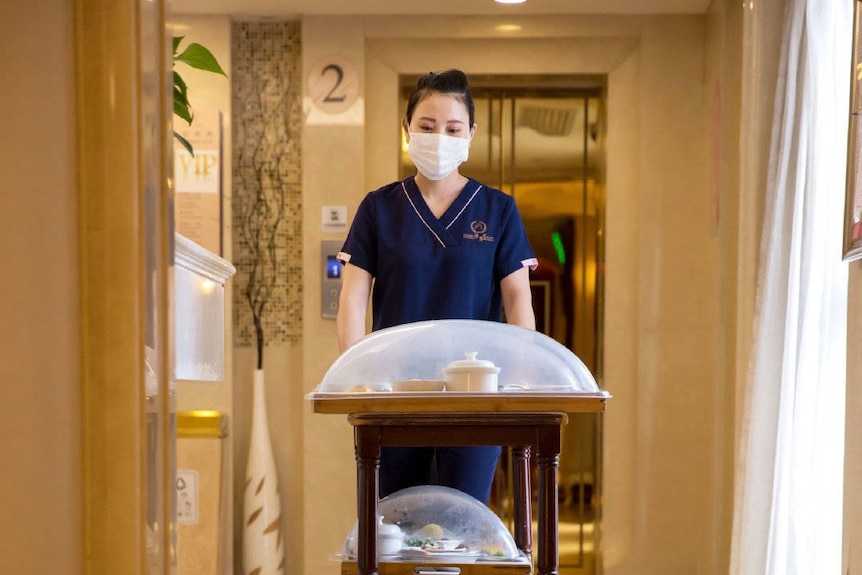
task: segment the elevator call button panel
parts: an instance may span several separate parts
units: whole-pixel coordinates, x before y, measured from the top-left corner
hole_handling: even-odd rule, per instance
[[[322,292],[321,296],[322,306],[322,316],[326,318],[335,319],[338,310],[338,306],[342,283],[342,265],[337,259],[337,255],[343,244],[343,240],[323,240],[321,252],[322,258]]]

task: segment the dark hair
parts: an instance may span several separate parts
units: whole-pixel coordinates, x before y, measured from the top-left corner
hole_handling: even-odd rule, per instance
[[[417,105],[433,92],[454,95],[464,104],[468,112],[470,129],[474,123],[474,102],[466,75],[461,70],[452,69],[436,73],[432,72],[419,78],[415,89],[409,98],[406,113],[407,124],[411,122],[413,114]]]

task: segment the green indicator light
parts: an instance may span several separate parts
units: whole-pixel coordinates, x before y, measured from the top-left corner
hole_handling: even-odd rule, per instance
[[[561,265],[565,264],[566,260],[566,256],[565,249],[559,232],[553,232],[551,237],[554,248],[557,256],[558,262]]]

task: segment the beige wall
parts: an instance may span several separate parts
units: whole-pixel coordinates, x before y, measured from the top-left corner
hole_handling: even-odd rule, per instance
[[[609,117],[622,112],[622,123],[608,127],[608,198],[624,193],[607,211],[607,234],[609,239],[626,224],[634,225],[627,249],[608,249],[606,316],[606,386],[628,409],[618,414],[612,402],[606,419],[605,445],[608,456],[605,467],[607,520],[604,527],[606,573],[709,572],[715,527],[712,501],[720,496],[715,487],[723,453],[702,447],[715,444],[716,421],[723,417],[722,405],[715,402],[718,321],[717,244],[707,177],[708,87],[705,83],[705,32],[703,19],[658,19],[645,21],[637,53],[635,117],[629,118],[623,107],[609,107]],[[618,132],[632,131],[633,163],[615,151],[615,126]],[[631,169],[635,187],[620,189],[614,174],[622,174]],[[630,498],[615,501],[614,486],[624,482]],[[630,283],[617,282],[615,274],[627,271]],[[625,378],[616,380],[611,369],[626,370]],[[627,303],[627,310],[617,309],[618,297]],[[609,90],[614,97],[614,72]]]
[[[364,175],[366,126],[356,124],[349,111],[326,125],[327,118],[318,116],[315,124],[306,124],[303,134],[303,225],[306,250],[303,256],[305,265],[304,287],[303,391],[311,392],[338,354],[334,322],[321,316],[320,284],[322,279],[320,243],[324,239],[336,239],[343,236],[321,231],[321,206],[347,204],[350,217],[369,184]],[[326,416],[312,414],[308,405],[304,405],[301,426],[293,428],[302,435],[304,473],[301,505],[304,511],[301,552],[305,560],[304,573],[338,573],[339,564],[328,560],[329,556],[339,549],[356,516],[355,479],[352,431],[344,416]],[[308,71],[319,58],[332,54],[344,55],[355,63],[360,79],[364,78],[364,28],[358,19],[333,19],[307,18],[303,21],[303,69]],[[360,89],[360,98],[354,106],[361,111],[364,100]],[[312,109],[307,101],[304,106],[306,114]]]
[[[0,424],[0,501],[4,519],[0,527],[0,573],[75,574],[82,572],[82,494],[78,253],[75,135],[75,88],[72,2],[48,0],[40,4],[39,17],[34,17],[33,5],[5,2],[0,10],[0,68],[4,86],[0,93],[3,127],[0,131],[0,267],[3,271],[0,293],[0,400],[4,408]]]
[[[739,262],[745,259],[740,246],[745,244],[742,238],[740,219],[740,132],[741,115],[743,11],[738,3],[727,0],[713,1],[707,17],[706,48],[707,123],[709,166],[709,189],[712,196],[715,232],[718,238],[716,279],[719,283],[717,307],[718,319],[718,346],[714,395],[717,416],[712,423],[714,427],[712,449],[717,463],[713,480],[716,496],[711,503],[711,539],[706,544],[714,573],[727,573],[732,524],[732,504],[734,477],[736,376],[738,359],[747,361],[747,355],[737,356],[736,340],[740,325],[747,325],[750,320],[748,303],[754,301],[754,287],[747,275],[739,269]]]

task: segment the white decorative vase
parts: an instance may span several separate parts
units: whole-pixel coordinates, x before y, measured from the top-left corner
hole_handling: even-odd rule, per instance
[[[284,546],[283,542],[281,508],[278,480],[268,427],[263,370],[256,369],[253,375],[253,403],[251,433],[244,491],[243,532],[243,575],[282,575],[284,571]]]

